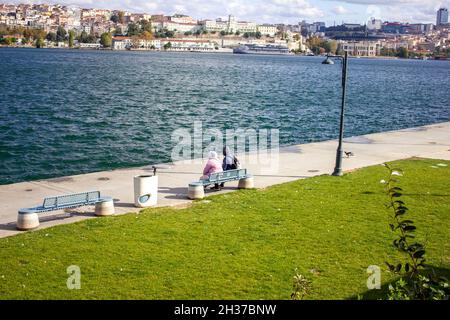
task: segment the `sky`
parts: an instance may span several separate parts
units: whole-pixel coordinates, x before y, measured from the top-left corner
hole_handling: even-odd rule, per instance
[[[450,8],[450,0],[56,0],[39,0],[35,1],[17,0],[0,0],[9,3],[57,3],[69,5],[75,5],[87,8],[119,9],[138,13],[161,14],[170,15],[176,13],[186,14],[198,19],[213,19],[226,16],[231,14],[240,20],[262,23],[276,23],[295,24],[304,19],[308,22],[321,21],[326,22],[328,26],[344,22],[349,23],[365,23],[369,18],[373,17],[387,21],[436,23],[436,11],[441,7]]]

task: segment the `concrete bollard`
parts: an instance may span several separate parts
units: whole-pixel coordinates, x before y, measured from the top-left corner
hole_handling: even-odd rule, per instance
[[[109,198],[106,198],[101,201],[95,204],[95,215],[98,216],[107,216],[114,215],[115,213],[115,211],[113,199]]]
[[[24,231],[31,230],[37,228],[39,225],[39,218],[37,213],[35,212],[29,211],[25,210],[20,210],[18,213],[16,228],[19,230]]]
[[[205,197],[204,188],[203,184],[196,182],[192,182],[194,183],[190,183],[188,189],[188,198],[192,200],[202,199]]]
[[[249,189],[254,188],[254,181],[253,177],[247,177],[249,178],[240,179],[238,184],[238,188],[241,189]]]

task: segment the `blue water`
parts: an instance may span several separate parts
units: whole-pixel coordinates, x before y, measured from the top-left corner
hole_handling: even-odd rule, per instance
[[[174,129],[193,127],[193,121],[203,121],[204,128],[276,128],[280,130],[280,143],[284,145],[337,138],[340,101],[340,65],[321,65],[322,58],[217,54],[83,51],[22,49],[0,49],[1,72],[0,83],[0,184],[2,184],[170,161],[170,154],[174,144],[170,138]],[[346,122],[346,136],[351,136],[441,122],[450,120],[450,63],[442,61],[420,61],[351,59],[349,63],[349,83]]]

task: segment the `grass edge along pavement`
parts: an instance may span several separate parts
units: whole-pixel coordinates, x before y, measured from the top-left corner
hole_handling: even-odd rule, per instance
[[[348,299],[361,295],[365,298],[384,298],[387,285],[396,278],[387,271],[384,261],[402,259],[391,243],[394,237],[389,228],[384,185],[379,182],[387,176],[383,166],[372,166],[351,172],[340,178],[325,175],[273,186],[265,189],[246,190],[208,197],[185,209],[157,208],[119,216],[86,220],[0,239],[0,299],[290,299],[293,278],[296,269],[312,282],[312,289],[305,299]],[[392,162],[405,171],[399,183],[405,191],[404,200],[409,204],[410,214],[418,228],[417,235],[427,246],[427,262],[448,277],[450,272],[450,161],[426,159],[410,159]],[[367,291],[367,268],[371,265],[381,266],[383,290]],[[70,265],[78,265],[81,271],[81,290],[68,290],[66,283],[69,276],[66,271]]]

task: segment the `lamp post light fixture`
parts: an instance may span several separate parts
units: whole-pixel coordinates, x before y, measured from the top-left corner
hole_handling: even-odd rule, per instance
[[[347,74],[348,58],[348,54],[346,51],[344,56],[336,55],[332,56],[328,55],[326,60],[322,64],[333,64],[333,61],[329,58],[336,58],[342,60],[342,99],[341,104],[340,123],[339,140],[336,157],[336,161],[334,170],[332,174],[334,176],[343,176],[342,168],[343,148],[344,126],[344,120],[346,97],[346,90]]]

